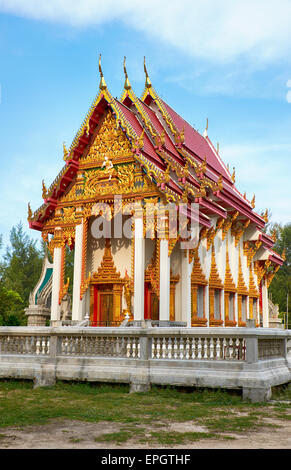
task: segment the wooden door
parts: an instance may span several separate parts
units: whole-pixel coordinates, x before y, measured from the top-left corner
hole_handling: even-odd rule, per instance
[[[101,325],[99,326],[108,326],[112,325],[113,319],[113,293],[111,292],[102,292],[101,290],[100,295],[100,321]]]

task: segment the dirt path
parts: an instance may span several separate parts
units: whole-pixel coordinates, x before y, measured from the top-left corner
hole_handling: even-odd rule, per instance
[[[218,439],[202,439],[193,443],[179,446],[141,445],[137,439],[131,439],[124,443],[117,445],[113,442],[96,442],[95,438],[105,433],[112,433],[117,432],[121,429],[118,424],[105,422],[93,423],[76,421],[62,420],[54,420],[48,424],[39,426],[13,427],[0,429],[0,449],[117,449],[133,449],[137,448],[150,449],[158,448],[219,449],[291,449],[291,422],[279,420],[267,420],[271,424],[275,424],[279,426],[275,428],[261,428],[256,431],[247,432],[243,434],[233,434],[227,433],[227,435],[235,438],[230,440]],[[209,432],[202,426],[196,426],[189,422],[184,423],[170,423],[164,430],[178,432]],[[154,429],[147,428],[146,433]]]

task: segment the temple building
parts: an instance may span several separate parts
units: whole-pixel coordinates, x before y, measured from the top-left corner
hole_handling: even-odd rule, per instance
[[[254,319],[256,326],[268,327],[268,286],[284,260],[272,249],[275,240],[263,231],[268,219],[268,213],[258,214],[255,210],[255,196],[250,201],[235,186],[235,172],[228,169],[208,135],[208,121],[203,136],[190,125],[157,94],[150,80],[145,63],[145,88],[140,99],[136,96],[131,86],[124,61],[125,84],[120,99],[113,98],[106,84],[99,59],[100,84],[98,93],[70,147],[63,147],[64,166],[48,189],[43,181],[43,205],[33,213],[29,204],[28,219],[30,228],[40,231],[52,256],[52,264],[46,260],[39,282],[31,296],[31,305],[27,312],[29,325],[43,325],[48,319],[51,325],[63,325],[65,320],[78,325],[88,317],[91,326],[118,326],[126,319],[136,325],[148,319],[160,326],[167,325],[238,327],[246,326],[247,319]],[[73,279],[67,279],[65,267],[67,248],[74,251]],[[72,285],[72,299],[68,301],[68,285]]]

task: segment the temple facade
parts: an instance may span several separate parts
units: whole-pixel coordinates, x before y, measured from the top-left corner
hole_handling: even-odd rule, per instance
[[[61,325],[65,320],[78,325],[87,318],[92,326],[118,326],[126,319],[136,325],[147,319],[160,325],[243,327],[248,319],[254,319],[256,326],[268,327],[268,286],[284,260],[271,249],[275,241],[263,231],[269,215],[255,213],[255,197],[250,200],[239,192],[235,184],[235,173],[229,171],[208,136],[208,123],[202,136],[158,96],[149,78],[145,64],[145,89],[140,99],[135,95],[130,83],[124,62],[125,83],[121,99],[113,98],[106,84],[99,60],[100,83],[98,94],[74,139],[70,148],[63,148],[64,167],[48,189],[43,181],[43,205],[33,213],[29,205],[28,219],[30,228],[40,231],[52,256],[53,264],[46,262],[40,281],[33,294],[33,303],[42,305],[36,322],[37,309],[27,311],[29,324],[44,324],[48,317],[51,325]],[[73,279],[67,279],[65,271],[67,246],[74,251]],[[68,302],[68,285],[72,284],[72,299]]]

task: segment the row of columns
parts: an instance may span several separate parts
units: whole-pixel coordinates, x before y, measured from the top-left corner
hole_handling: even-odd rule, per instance
[[[143,233],[143,218],[135,218],[134,233],[134,299],[133,306],[134,320],[139,321],[144,320],[144,284],[145,262],[145,241]],[[82,300],[80,295],[82,278],[82,267],[84,222],[76,226],[75,235],[74,270],[72,307],[72,321],[82,321],[84,313],[84,297]],[[160,239],[160,288],[159,311],[159,317],[161,321],[169,321],[170,309],[170,267],[169,242],[167,238]],[[182,321],[186,322],[188,327],[191,327],[191,276],[193,265],[193,261],[189,263],[188,250],[181,250],[181,303]],[[51,317],[52,322],[60,320],[60,312],[59,297],[61,277],[62,248],[56,247],[54,252],[52,288]],[[262,292],[263,316],[263,326],[268,328],[268,295],[266,283],[264,281]]]
[[[142,217],[135,219],[134,232],[134,299],[133,306],[134,320],[139,321],[144,320],[144,284],[145,262],[145,239],[143,233],[143,220]],[[72,301],[72,321],[82,321],[84,313],[84,306],[80,294],[82,278],[82,267],[84,222],[76,225],[75,236],[74,265],[73,292]],[[159,318],[163,321],[169,321],[170,309],[170,267],[169,244],[168,239],[164,238],[160,240],[160,287]],[[183,313],[183,321],[187,321],[187,326],[191,326],[191,275],[193,262],[189,263],[188,250],[181,250],[181,310]],[[60,310],[59,297],[61,277],[61,269],[62,247],[54,247],[52,291],[51,318],[52,322],[56,322],[60,320]]]
[[[133,307],[134,313],[134,320],[139,321],[144,320],[144,284],[145,262],[145,241],[143,233],[143,218],[135,218],[134,239],[134,303]],[[160,243],[160,274],[159,317],[160,321],[169,321],[170,311],[170,269],[169,240],[166,238],[161,238]],[[188,250],[181,250],[181,309],[183,317],[183,321],[187,321],[187,326],[191,328],[191,276],[193,261],[189,264]]]
[[[73,289],[72,308],[72,321],[82,321],[83,317],[83,300],[80,295],[81,288],[82,274],[83,239],[84,224],[83,222],[76,226],[75,231],[74,263]],[[57,322],[60,320],[60,309],[59,296],[61,284],[62,254],[62,247],[55,247],[53,257],[53,266],[52,289],[51,312],[51,322]]]

